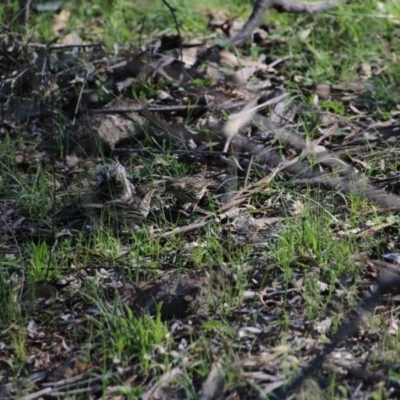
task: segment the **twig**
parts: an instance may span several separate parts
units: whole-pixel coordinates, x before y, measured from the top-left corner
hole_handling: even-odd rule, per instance
[[[190,105],[185,105],[163,106],[157,106],[149,107],[141,105],[136,106],[138,107],[118,108],[95,109],[89,110],[89,114],[121,114],[133,112],[138,112],[146,110],[152,112],[173,112],[180,111],[203,110],[208,110],[208,106]]]
[[[20,397],[20,400],[32,400],[42,398],[43,395],[51,393],[53,390],[52,386],[47,388],[43,389],[25,396]]]
[[[96,375],[90,372],[86,372],[73,377],[54,382],[43,383],[42,385],[47,387],[43,389],[25,396],[18,398],[21,400],[32,400],[40,398],[45,394],[54,394],[54,396],[61,395],[61,396],[72,393],[73,391],[76,393],[86,392],[93,389],[92,387],[88,387],[80,389],[75,389],[78,385],[81,386],[86,384],[91,385],[94,383],[99,382],[103,379],[107,379],[109,380],[114,378],[119,377],[133,370],[136,366],[130,366],[120,370],[116,372],[111,372],[104,374],[106,375],[96,374]],[[64,392],[60,391],[64,390]]]
[[[245,182],[244,186],[246,187],[248,182],[249,177],[251,170],[252,165],[254,160],[254,155],[251,155],[248,166],[246,171]]]
[[[278,399],[284,399],[288,397],[290,393],[300,387],[305,380],[316,372],[321,366],[329,354],[343,341],[350,336],[356,333],[357,329],[362,317],[367,313],[372,311],[376,305],[380,302],[383,295],[388,293],[392,290],[400,287],[400,276],[398,275],[388,274],[385,278],[381,280],[375,292],[373,293],[361,303],[359,311],[355,317],[341,326],[335,336],[309,364],[302,368],[302,370],[294,380],[284,389],[280,389],[273,393]]]
[[[260,185],[264,184],[272,180],[275,175],[280,171],[281,167],[276,167],[268,176],[261,179],[252,185],[244,188],[234,195],[230,201],[219,208],[216,212],[217,217],[211,220],[210,217],[205,217],[199,221],[186,226],[173,229],[172,231],[166,232],[157,237],[163,238],[194,231],[203,227],[207,224],[213,222],[219,222],[224,219],[229,218],[231,213],[225,212],[229,210],[233,207],[246,201],[250,195],[254,193]],[[246,194],[243,192],[248,192]]]
[[[49,50],[65,50],[73,48],[81,48],[100,47],[104,45],[101,43],[81,44],[73,44],[69,45],[57,44],[50,45],[39,43],[28,43],[27,45],[28,47],[41,48],[45,48]]]
[[[159,106],[150,106],[139,104],[138,105],[125,108],[116,108],[94,109],[89,110],[89,114],[93,115],[100,114],[121,114],[133,112],[141,112],[145,111],[157,113],[162,112],[172,112],[187,111],[188,113],[194,110],[205,111],[209,110],[209,106],[186,104],[188,105]],[[243,110],[236,114],[232,114],[232,118],[235,118],[243,116],[247,113],[254,112],[266,107],[276,104],[285,98],[287,94],[283,94],[254,107],[250,110],[245,111]],[[236,109],[244,103],[236,103],[238,102],[215,107],[215,112],[219,112],[222,110],[228,111],[231,109]],[[248,104],[247,100],[244,104]]]
[[[178,34],[179,40],[179,48],[180,52],[181,62],[183,62],[183,56],[182,43],[182,39],[177,19],[175,13],[176,9],[169,5],[170,4],[166,1],[168,0],[162,0],[163,2],[167,7],[170,11],[173,17],[176,29]]]
[[[82,82],[81,89],[79,93],[75,110],[74,115],[72,122],[72,126],[76,125],[75,124],[77,115],[79,110],[79,106],[81,101],[83,92],[85,87],[86,80],[84,79]]]
[[[303,12],[314,13],[335,7],[339,4],[344,2],[344,0],[329,0],[324,2],[312,3],[300,3],[288,0],[256,0],[254,4],[252,14],[241,31],[231,39],[232,43],[237,46],[242,45],[256,28],[260,25],[266,11],[270,8],[274,8],[281,12],[301,13]]]
[[[231,156],[229,155],[236,156],[245,156],[247,152],[230,152],[216,151],[218,150],[210,151],[200,150],[198,148],[191,150],[169,150],[169,153],[173,154],[182,155],[218,155]],[[155,149],[149,149],[145,148],[141,149],[130,148],[126,148],[120,147],[122,148],[118,148],[112,149],[113,153],[122,153],[126,152],[135,153],[148,153],[150,152],[156,154],[165,154],[165,150]]]
[[[275,177],[277,173],[283,169],[283,163],[282,166],[279,166],[273,169],[271,173],[267,176],[259,180],[253,184],[245,187],[239,191],[231,198],[229,202],[222,206],[218,211],[223,211],[227,210],[238,203],[236,203],[237,200],[245,199],[255,192],[259,186],[269,182]],[[247,195],[243,193],[248,192]],[[239,202],[242,203],[244,200]]]
[[[217,217],[212,219],[211,220],[209,216],[205,217],[198,222],[193,223],[182,227],[176,228],[170,231],[164,233],[158,236],[158,238],[164,238],[185,233],[193,232],[194,231],[200,229],[206,225],[213,222],[220,222],[220,221],[230,217],[230,213],[224,213],[226,214],[221,214]],[[240,199],[240,202],[246,201],[247,197],[245,197]],[[216,212],[222,211],[223,206]],[[237,199],[237,204],[239,204],[239,199]]]
[[[164,373],[157,382],[152,385],[141,397],[142,400],[148,400],[161,397],[162,396],[157,396],[159,389],[160,389],[172,381],[176,380],[183,375],[183,371],[180,367],[176,367],[171,370]]]

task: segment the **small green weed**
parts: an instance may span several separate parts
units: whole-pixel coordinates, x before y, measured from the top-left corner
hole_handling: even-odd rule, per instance
[[[114,305],[113,309],[109,310],[106,306],[99,301],[96,301],[97,305],[102,311],[102,318],[91,319],[92,324],[95,325],[103,336],[103,343],[104,347],[100,350],[111,362],[116,363],[125,362],[132,359],[139,363],[143,372],[147,372],[151,368],[156,367],[157,363],[168,365],[168,354],[166,351],[171,343],[168,337],[168,326],[161,321],[161,303],[157,307],[157,312],[154,318],[146,314],[139,317],[134,316],[132,312],[128,307],[122,308],[117,299]]]
[[[58,269],[57,261],[54,254],[53,249],[49,248],[46,242],[42,242],[38,244],[32,242],[28,247],[27,252],[30,259],[30,263],[28,267],[28,278],[31,283],[36,283],[50,281],[54,280],[60,277],[60,273]]]

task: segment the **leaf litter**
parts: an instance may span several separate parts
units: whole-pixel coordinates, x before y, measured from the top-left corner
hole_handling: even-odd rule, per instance
[[[392,337],[398,333],[396,307],[399,282],[397,258],[383,255],[397,246],[398,178],[390,156],[385,156],[370,175],[375,153],[396,144],[398,126],[396,113],[384,122],[369,114],[371,103],[364,94],[372,89],[368,81],[385,68],[360,64],[359,82],[316,86],[312,105],[296,100],[287,89],[289,56],[269,62],[264,55],[255,60],[200,39],[186,44],[183,37],[162,35],[157,43],[132,54],[108,54],[101,44],[84,42],[77,36],[62,34],[70,16],[63,10],[53,28],[60,41],[56,44],[26,43],[19,35],[4,28],[0,90],[3,101],[0,139],[16,141],[16,170],[1,177],[1,185],[11,193],[21,190],[21,182],[44,170],[54,178],[49,203],[37,205],[46,212],[38,216],[33,205],[4,193],[0,205],[0,248],[6,273],[4,283],[27,318],[24,327],[15,321],[1,331],[3,377],[1,381],[1,397],[29,399],[66,396],[103,396],[102,380],[111,383],[104,394],[120,396],[125,385],[142,385],[142,398],[186,398],[182,387],[190,369],[193,388],[201,399],[222,398],[258,398],[261,394],[287,398],[293,390],[309,390],[303,382],[311,376],[323,391],[333,373],[354,395],[368,397],[377,385],[383,385],[396,398],[400,385],[388,372],[397,368],[395,359],[381,357],[382,336],[364,315],[372,312]],[[25,244],[44,241],[51,246],[64,239],[76,242],[82,235],[89,241],[92,234],[105,234],[107,216],[84,206],[89,203],[103,205],[115,198],[129,198],[146,185],[156,192],[145,224],[151,237],[161,241],[158,259],[144,252],[132,259],[130,251],[137,237],[115,225],[109,229],[119,241],[116,260],[100,248],[92,249],[90,266],[78,266],[87,255],[82,248],[63,263],[51,283],[30,282],[29,270],[16,266],[27,259]],[[151,362],[159,366],[164,352],[176,361],[162,375],[142,372],[139,358],[124,366],[116,356],[105,377],[101,366],[104,360],[95,337],[91,342],[86,329],[93,329],[94,319],[113,311],[122,319],[128,308],[137,321],[151,315],[166,322],[174,345],[169,348],[151,348]],[[273,257],[273,250],[283,239],[291,220],[304,214],[307,201],[314,212],[330,219],[331,235],[353,236],[362,243],[359,254],[351,254],[360,271],[358,278],[344,273],[330,282],[324,272],[335,266],[333,259],[320,260],[311,252],[290,257],[291,277],[287,265]],[[194,214],[188,213],[160,190],[176,163],[216,183]],[[270,1],[256,1],[252,18],[241,31],[235,24],[237,18],[210,21],[210,26],[232,36],[231,43],[245,45],[251,32],[258,45],[268,46],[269,39],[255,30]],[[372,220],[354,230],[348,207],[353,196],[360,197]],[[14,381],[11,366],[18,350],[15,338],[24,331],[25,376]],[[212,360],[208,374],[196,375],[195,366],[199,361],[187,353],[189,347]],[[213,253],[206,247],[206,237],[216,237],[228,256],[236,250],[243,261]],[[324,99],[339,102],[352,117],[348,119],[320,105]],[[369,248],[366,238],[382,234],[387,247]],[[303,5],[275,1],[277,9],[288,4],[301,13]],[[227,374],[232,369],[240,378],[236,384],[228,383]],[[315,119],[314,137],[307,134],[307,121]],[[295,200],[281,192],[286,188],[300,194]],[[309,317],[314,302],[326,308]],[[181,244],[173,248],[166,240],[178,237]],[[230,334],[223,335],[224,321],[229,320]],[[207,349],[202,340],[203,331],[211,345]],[[114,330],[113,319],[102,321]],[[313,287],[314,300],[306,293]],[[126,174],[134,166],[135,175]],[[251,243],[251,253],[244,252]],[[311,33],[304,30],[303,39]],[[228,305],[227,288],[231,291]]]

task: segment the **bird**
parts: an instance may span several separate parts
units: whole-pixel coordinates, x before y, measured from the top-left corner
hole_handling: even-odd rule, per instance
[[[154,190],[146,188],[131,197],[118,199],[106,202],[105,205],[109,211],[111,216],[118,224],[123,223],[130,225],[134,223],[138,222],[146,218],[150,211],[151,201]]]
[[[204,178],[199,176],[190,176],[177,179],[170,179],[166,181],[165,186],[165,193],[171,193],[175,198],[175,199],[184,204],[189,203],[194,204],[193,212],[204,195],[207,191],[208,187],[211,183],[210,180]]]
[[[135,190],[133,185],[127,177],[126,169],[117,161],[99,168],[96,175],[97,181],[97,186],[94,191],[89,195],[93,198],[98,198],[102,204],[106,200],[110,200],[114,197],[131,197]]]
[[[145,188],[130,197],[124,197],[117,199],[108,201],[102,204],[90,203],[83,204],[81,207],[85,209],[96,208],[104,209],[117,224],[120,225],[124,224],[128,226],[132,226],[146,218],[150,211],[151,201],[154,189]]]

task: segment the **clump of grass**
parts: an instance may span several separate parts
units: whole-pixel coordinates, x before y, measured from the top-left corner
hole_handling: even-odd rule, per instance
[[[140,365],[140,373],[145,374],[152,368],[158,369],[169,365],[169,360],[168,351],[171,345],[171,341],[168,334],[168,326],[161,321],[161,304],[158,304],[155,318],[145,314],[141,316],[134,316],[130,308],[122,306],[117,299],[110,310],[102,301],[94,301],[102,314],[95,318],[91,319],[91,323],[96,331],[102,335],[101,341],[102,345],[98,350],[99,354],[106,363],[121,364],[134,361]]]
[[[312,15],[279,14],[273,11],[269,13],[267,19],[275,28],[276,39],[286,38],[288,47],[281,45],[273,49],[273,55],[293,54],[293,61],[290,65],[292,76],[302,76],[310,84],[317,83],[322,81],[330,83],[341,81],[350,82],[358,78],[357,69],[361,64],[392,63],[390,58],[391,50],[388,45],[387,37],[393,37],[397,29],[393,16],[399,13],[399,5],[394,2],[385,4],[384,11],[379,11],[376,1],[356,1],[325,12]]]
[[[53,249],[49,248],[46,242],[42,242],[38,244],[34,243],[30,244],[27,250],[28,256],[30,259],[30,264],[28,268],[28,280],[32,283],[44,282],[49,281],[54,281],[60,277],[60,272],[56,260],[54,256]]]

